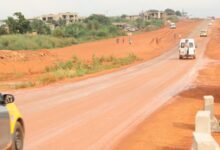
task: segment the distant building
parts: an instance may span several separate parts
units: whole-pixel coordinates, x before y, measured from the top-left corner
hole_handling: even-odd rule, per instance
[[[127,15],[124,17],[128,20],[135,20],[140,19],[140,15]]]
[[[140,17],[145,20],[158,19],[164,19],[165,17],[165,13],[163,11],[153,10],[148,10],[148,11],[140,13]]]
[[[39,19],[46,22],[55,21],[63,20],[66,21],[67,24],[81,21],[82,19],[83,18],[79,17],[77,13],[72,13],[69,12],[65,13],[53,14],[43,15],[39,17],[33,18],[35,19]]]
[[[134,20],[141,19],[145,20],[160,19],[165,19],[166,17],[165,13],[163,11],[155,10],[147,10],[149,11],[142,12],[138,15],[125,15],[124,18],[128,20]]]

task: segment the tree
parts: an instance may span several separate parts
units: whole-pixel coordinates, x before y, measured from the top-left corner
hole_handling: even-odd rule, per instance
[[[31,30],[30,23],[28,20],[26,20],[23,14],[19,12],[16,12],[16,14],[15,12],[13,16],[16,18],[10,17],[8,17],[7,21],[6,19],[6,24],[7,24],[9,28],[9,32],[12,33],[21,33],[21,34],[29,32]]]
[[[6,25],[1,25],[0,28],[0,35],[8,34],[7,27]]]
[[[175,12],[176,16],[182,16],[182,13],[178,10]]]
[[[150,26],[150,22],[149,21],[145,21],[145,20],[138,18],[140,19],[135,20],[135,27],[136,25],[139,29],[143,29],[146,28],[149,24]]]
[[[124,14],[120,17],[124,19],[128,16]]]
[[[101,24],[96,20],[89,20],[87,23],[87,28],[90,30],[98,30],[100,28]]]
[[[16,20],[18,24],[17,23],[17,28],[18,32],[22,34],[25,33],[29,32],[31,30],[30,23],[29,21],[25,19],[24,15],[20,12],[17,12],[13,14],[15,15],[13,16],[17,17],[18,20]]]
[[[175,15],[175,11],[172,9],[168,8],[164,10],[166,11],[165,12],[168,16]]]
[[[59,19],[57,22],[57,26],[65,26],[67,24],[66,20],[62,19]]]
[[[53,36],[58,37],[64,37],[64,33],[62,28],[58,27],[53,31],[52,35],[53,33]]]
[[[70,37],[79,38],[87,34],[87,31],[82,23],[73,23],[75,24],[71,24],[65,27],[64,30],[64,36],[66,37]]]
[[[8,20],[7,18],[6,23],[9,29],[9,33],[17,33],[17,24],[16,20],[12,17],[8,17]]]
[[[32,32],[37,32],[39,34],[50,34],[51,31],[49,26],[45,24],[42,20],[38,20],[36,19],[32,21],[30,25],[32,30]]]
[[[94,21],[100,23],[98,24],[106,25],[110,25],[111,23],[111,22],[110,18],[107,17],[103,15],[91,15],[91,16],[86,19],[85,18],[85,23],[88,23],[90,21]]]

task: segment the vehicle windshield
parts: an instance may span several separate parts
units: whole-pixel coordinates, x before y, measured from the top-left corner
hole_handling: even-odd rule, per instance
[[[190,49],[191,48],[195,47],[194,46],[194,45],[191,41],[189,44]]]
[[[180,47],[183,48],[190,47],[188,48],[193,48],[194,46],[195,45],[191,42],[188,43],[182,42]]]

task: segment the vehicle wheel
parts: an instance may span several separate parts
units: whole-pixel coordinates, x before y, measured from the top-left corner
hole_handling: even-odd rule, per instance
[[[22,126],[18,121],[16,124],[14,133],[12,137],[12,145],[10,149],[8,150],[23,150],[24,136],[24,132]]]

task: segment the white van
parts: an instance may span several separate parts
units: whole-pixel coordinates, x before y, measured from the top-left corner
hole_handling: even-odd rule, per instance
[[[194,39],[181,39],[179,45],[179,59],[187,58],[191,58],[195,59],[196,57],[196,49],[197,47]]]
[[[208,35],[208,31],[204,29],[200,31],[200,37],[207,37]]]

